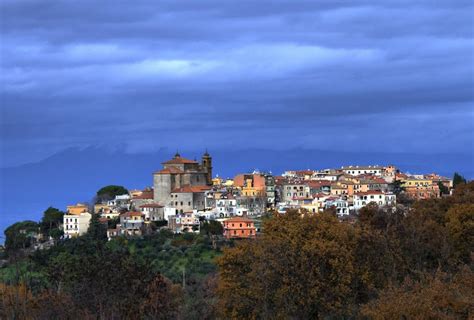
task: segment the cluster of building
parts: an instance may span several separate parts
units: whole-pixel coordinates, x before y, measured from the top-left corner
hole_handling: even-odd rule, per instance
[[[383,207],[396,205],[398,196],[402,193],[407,197],[413,199],[427,199],[441,196],[441,191],[452,190],[452,180],[435,174],[425,175],[412,175],[400,172],[395,166],[348,166],[337,169],[286,171],[280,176],[275,176],[270,173],[255,172],[237,175],[232,179],[224,179],[212,176],[212,157],[206,152],[202,157],[201,162],[184,158],[178,153],[170,160],[162,163],[162,169],[153,173],[153,186],[142,190],[132,190],[127,194],[117,196],[112,200],[96,204],[91,208],[82,204],[68,207],[64,220],[64,231],[67,238],[86,233],[91,217],[91,210],[100,215],[101,221],[110,225],[110,220],[114,222],[107,232],[109,238],[120,236],[139,236],[160,228],[168,228],[176,233],[191,232],[199,232],[201,223],[206,220],[215,220],[222,223],[225,237],[230,238],[254,238],[257,233],[258,218],[270,211],[277,211],[283,214],[289,207],[315,213],[331,208],[340,216],[351,215],[370,203]]]

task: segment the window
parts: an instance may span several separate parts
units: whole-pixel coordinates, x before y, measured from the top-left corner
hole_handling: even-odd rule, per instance
[[[240,227],[242,228],[242,223],[240,223]]]
[[[191,204],[191,202],[188,202],[188,206],[192,205]]]

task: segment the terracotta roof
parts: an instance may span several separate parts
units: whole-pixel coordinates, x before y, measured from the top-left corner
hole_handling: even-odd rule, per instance
[[[211,187],[209,186],[204,185],[200,186],[193,186],[187,185],[180,188],[177,188],[171,191],[171,193],[195,193],[204,192],[211,189]]]
[[[142,208],[163,208],[164,206],[159,204],[153,203],[149,204],[145,204],[138,207]]]
[[[184,158],[183,158],[180,156],[174,156],[176,157],[163,163],[164,164],[198,164],[198,162],[196,161]]]
[[[138,195],[133,197],[133,199],[152,199],[154,198],[153,191],[143,191],[142,194]]]
[[[135,211],[133,212],[127,212],[120,215],[122,217],[140,216],[144,215],[140,212]]]
[[[323,193],[317,193],[312,195],[313,198],[318,198],[327,197],[330,195]]]
[[[295,171],[295,174],[298,175],[310,175],[314,174],[314,171],[312,170],[299,170]]]
[[[183,171],[178,168],[172,167],[168,167],[170,168],[166,168],[159,171],[155,172],[155,174],[177,174],[184,173]]]
[[[324,181],[320,180],[316,181],[314,180],[310,180],[312,181],[307,181],[306,184],[310,187],[314,188],[324,186],[331,186],[331,181]]]
[[[255,222],[251,219],[246,217],[234,217],[224,220],[226,222]]]

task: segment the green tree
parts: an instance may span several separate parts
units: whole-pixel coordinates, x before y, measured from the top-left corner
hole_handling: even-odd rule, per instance
[[[115,196],[120,195],[128,194],[128,190],[122,186],[114,185],[109,185],[104,187],[97,191],[96,196],[96,201],[94,202],[99,203],[105,201],[111,200],[115,198]]]
[[[441,195],[449,195],[449,188],[444,185],[440,180],[437,185],[438,185]]]
[[[467,182],[465,178],[461,175],[459,173],[455,172],[453,178],[453,186],[455,189],[458,185],[462,184],[466,184]]]
[[[63,219],[64,213],[58,209],[53,207],[48,207],[44,212],[40,224],[41,231],[43,235],[52,236],[51,231],[55,235],[59,234],[58,233],[58,232],[52,230],[59,229],[60,229],[61,224],[63,223]]]
[[[91,214],[91,219],[89,225],[89,227],[86,235],[84,236],[86,237],[93,240],[101,242],[106,242],[107,240],[107,223],[102,223],[99,219],[99,215],[94,213],[95,214]]]
[[[7,251],[14,251],[18,249],[25,249],[29,247],[32,243],[34,239],[37,235],[39,230],[39,224],[33,221],[23,221],[21,222],[17,222],[5,229],[5,237],[6,235],[5,246]]]
[[[219,236],[223,234],[223,227],[221,223],[217,221],[213,220],[209,220],[211,221],[205,221],[202,223],[200,233],[203,234],[210,236],[214,235]]]

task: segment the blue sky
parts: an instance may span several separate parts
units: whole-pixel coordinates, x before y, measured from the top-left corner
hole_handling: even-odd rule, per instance
[[[1,4],[1,142],[1,167],[8,167],[40,160],[71,147],[105,146],[135,153],[154,151],[163,148],[193,150],[244,150],[250,148],[266,148],[283,151],[298,148],[362,152],[472,153],[474,146],[474,78],[473,1],[333,1],[104,1],[39,1],[3,0]]]

